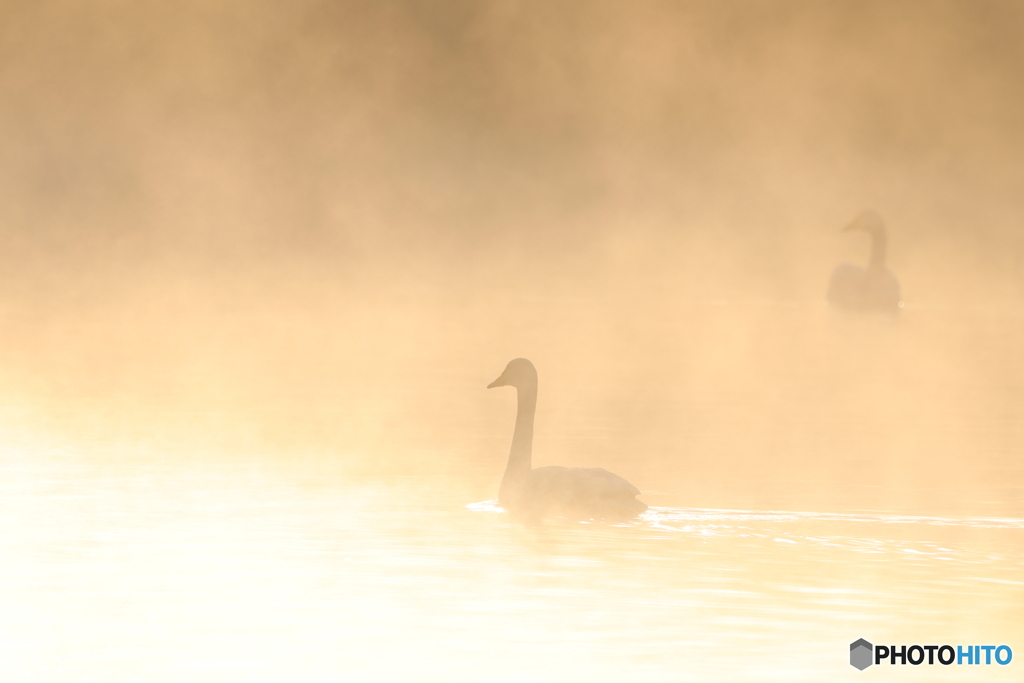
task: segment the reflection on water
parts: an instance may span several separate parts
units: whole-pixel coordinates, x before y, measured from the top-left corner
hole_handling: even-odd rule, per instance
[[[1019,611],[1024,604],[1024,520],[927,517],[654,507],[636,522],[614,526],[551,523],[534,529],[512,524],[493,501],[471,504],[473,489],[444,479],[347,484],[308,467],[177,464],[90,464],[63,452],[5,452],[0,482],[0,659],[5,681],[354,681],[833,680],[862,675],[847,665],[848,644],[857,638],[896,643],[1006,643],[1024,649]],[[931,679],[1012,680],[1016,662],[1005,670],[945,668],[913,673]]]
[[[823,306],[681,305],[668,317],[637,306],[611,319],[601,301],[508,304],[500,322],[474,326],[489,302],[418,307],[422,321],[401,308],[355,310],[346,323],[367,334],[314,340],[286,335],[316,325],[301,318],[280,330],[275,355],[239,332],[184,381],[180,402],[163,398],[166,357],[135,357],[139,373],[124,400],[90,388],[72,368],[50,387],[15,381],[30,372],[7,362],[0,417],[0,665],[2,681],[561,681],[856,680],[1017,680],[1019,660],[1006,667],[899,667],[858,672],[848,665],[848,644],[861,637],[882,644],[1007,644],[1024,654],[1024,486],[1020,316],[908,309],[898,323],[830,317]],[[651,510],[629,524],[514,524],[493,502],[507,454],[512,403],[485,395],[494,364],[528,352],[543,369],[534,463],[609,467],[637,484]],[[386,335],[391,313],[410,327],[407,334]],[[50,412],[32,411],[33,390]]]
[[[0,2],[0,682],[637,681],[1019,680],[1024,662],[1024,528],[1024,243],[1021,2],[509,2],[361,2],[348,0],[133,2]],[[541,374],[532,464],[604,467],[638,486],[650,511],[630,524],[514,524],[492,504],[508,454],[514,394],[484,394],[499,366],[528,356]],[[898,316],[846,316],[825,304],[830,268],[844,261],[863,263],[865,243],[834,231],[870,204],[893,226],[888,262],[908,303]],[[876,643],[1010,644],[1018,656],[1012,666],[852,670],[847,645],[862,636]],[[842,267],[834,281],[847,303],[896,305],[896,283]],[[869,261],[882,265],[880,238]]]

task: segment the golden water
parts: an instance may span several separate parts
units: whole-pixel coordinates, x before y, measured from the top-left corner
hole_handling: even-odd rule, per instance
[[[192,411],[196,430],[242,434],[239,424],[269,421],[262,447],[195,445],[184,431],[118,443],[114,426],[92,432],[67,416],[42,419],[6,405],[7,440],[0,453],[0,667],[5,681],[558,681],[859,680],[1018,680],[1024,646],[1024,514],[1018,318],[1009,313],[908,311],[899,323],[844,320],[813,306],[707,304],[633,336],[645,311],[619,317],[624,332],[597,335],[601,315],[580,313],[580,304],[539,303],[511,310],[510,329],[519,315],[550,316],[522,346],[543,349],[535,463],[604,465],[637,482],[651,508],[639,521],[619,526],[555,523],[530,529],[512,523],[493,502],[514,418],[513,394],[482,389],[513,353],[486,347],[503,329],[469,326],[475,312],[448,308],[436,317],[464,322],[464,356],[442,348],[459,336],[424,326],[404,357],[402,340],[378,352],[280,369],[264,358],[249,368],[272,386],[253,403],[279,398],[272,411]],[[848,665],[848,644],[861,636],[877,644],[1009,644],[1016,656],[1009,666],[879,666],[860,673]],[[320,439],[322,452],[280,434],[315,429],[319,414],[349,427]],[[621,351],[613,364],[561,352],[587,336]],[[317,378],[344,377],[346,391],[332,395]]]
[[[0,683],[315,681],[533,682],[1024,680],[1024,118],[1024,3],[1013,0],[805,2],[479,0],[458,2],[366,2],[362,0],[0,0]],[[533,465],[604,466],[638,486],[651,511],[628,526],[557,524],[524,529],[493,508],[517,410],[513,389],[484,389],[513,357],[529,357],[540,373]],[[898,320],[830,312],[823,300],[832,267],[868,261],[867,236],[839,231],[864,209],[877,210],[888,230],[887,267],[899,278],[907,305]],[[879,666],[860,673],[848,664],[849,643],[862,637],[876,644],[1010,645],[1016,657],[1009,666]]]

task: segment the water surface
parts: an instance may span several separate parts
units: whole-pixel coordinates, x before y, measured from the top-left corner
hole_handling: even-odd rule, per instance
[[[862,636],[882,643],[1019,643],[1024,631],[1019,618],[1024,603],[1024,520],[653,507],[639,521],[619,526],[555,523],[532,529],[512,524],[494,501],[465,501],[470,492],[443,479],[353,485],[261,467],[152,464],[118,468],[116,475],[57,452],[32,459],[8,455],[3,470],[0,546],[0,663],[9,681],[274,681],[391,680],[395,681],[834,680],[859,674],[846,663],[848,643]],[[956,667],[899,671],[898,679],[1014,680],[1014,665],[973,670]]]

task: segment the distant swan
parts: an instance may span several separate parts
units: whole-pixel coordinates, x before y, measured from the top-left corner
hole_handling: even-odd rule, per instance
[[[844,228],[842,232],[857,231],[867,232],[871,236],[872,244],[868,266],[864,268],[845,263],[837,267],[832,274],[827,295],[828,301],[837,307],[853,310],[868,310],[896,312],[903,306],[899,284],[894,275],[885,266],[886,244],[886,235],[885,228],[878,214],[873,211],[864,211],[851,224]]]
[[[626,480],[604,469],[551,466],[531,469],[533,431],[538,385],[536,368],[526,358],[518,358],[509,362],[501,375],[486,388],[513,386],[517,388],[518,408],[508,463],[499,488],[499,502],[509,512],[532,522],[548,517],[566,517],[577,520],[598,519],[609,521],[620,521],[632,518],[647,509],[647,505],[635,498],[641,492]]]

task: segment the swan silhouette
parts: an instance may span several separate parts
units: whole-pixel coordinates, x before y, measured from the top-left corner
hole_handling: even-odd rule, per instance
[[[840,265],[832,273],[827,295],[828,302],[840,308],[854,310],[867,310],[897,312],[903,306],[899,284],[895,277],[885,266],[885,261],[887,241],[885,227],[877,213],[873,211],[864,211],[850,224],[842,232],[862,231],[871,235],[872,243],[868,266],[864,268],[846,263]]]
[[[530,522],[552,517],[564,517],[576,520],[622,521],[632,518],[647,509],[647,505],[636,498],[640,491],[623,478],[601,468],[587,468],[552,466],[531,469],[533,431],[538,385],[537,373],[533,364],[525,358],[516,358],[509,362],[502,374],[486,388],[512,386],[517,389],[518,407],[509,458],[499,489],[499,502],[509,512]]]

